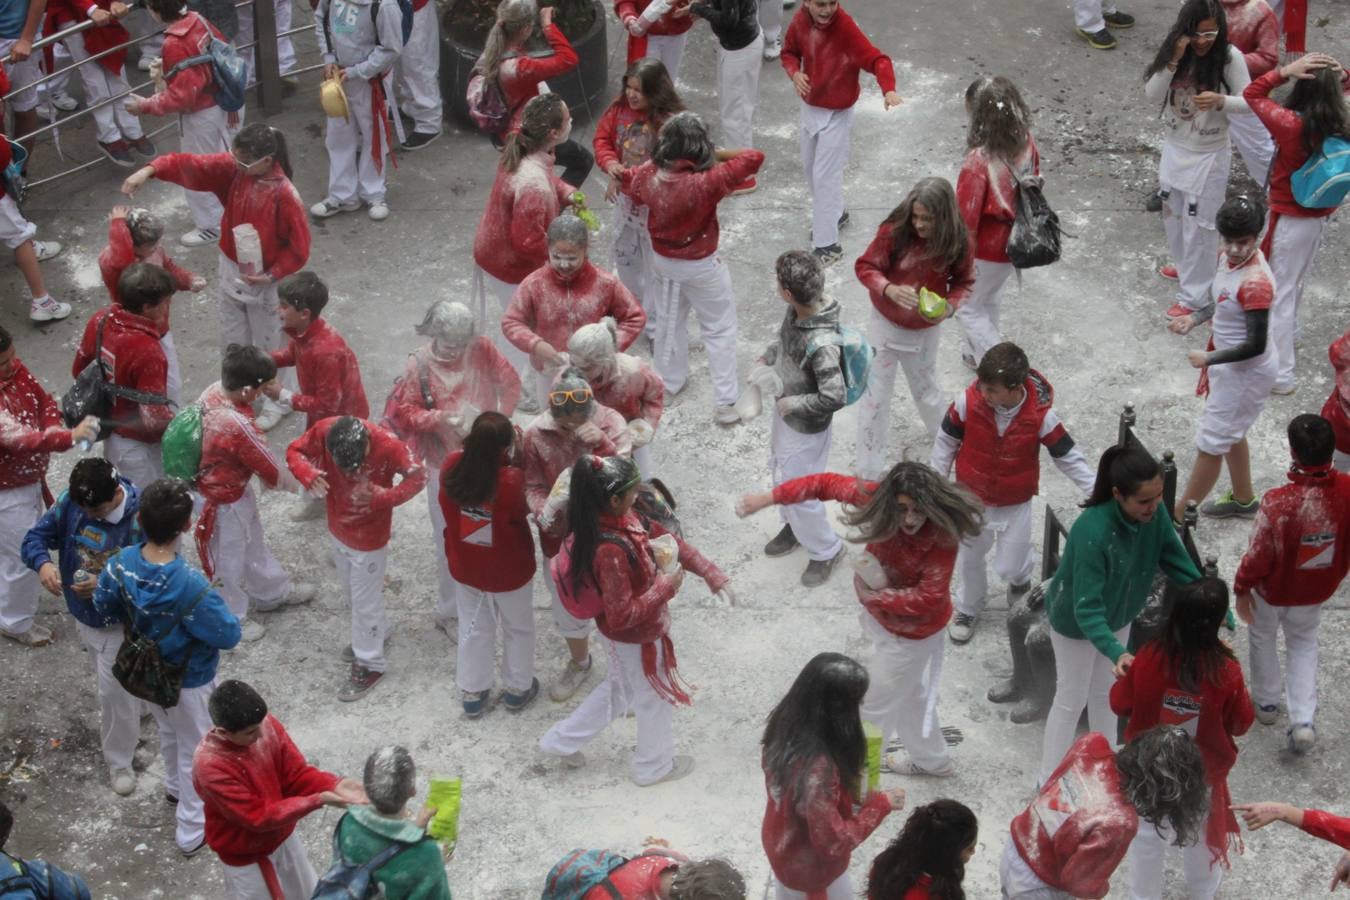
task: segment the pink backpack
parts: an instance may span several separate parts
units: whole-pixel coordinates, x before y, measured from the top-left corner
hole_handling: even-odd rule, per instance
[[[569,536],[560,550],[550,562],[550,572],[558,592],[559,600],[566,611],[576,619],[587,620],[595,618],[604,608],[603,598],[592,573],[591,577],[583,579],[580,587],[573,589],[571,551],[573,539]],[[621,547],[627,555],[632,566],[637,567],[637,560],[629,543],[615,533],[601,531],[600,543],[609,543]]]

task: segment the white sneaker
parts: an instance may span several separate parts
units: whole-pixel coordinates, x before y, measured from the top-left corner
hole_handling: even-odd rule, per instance
[[[686,755],[675,755],[672,768],[666,775],[653,781],[646,782],[633,778],[634,783],[641,787],[646,787],[679,780],[691,773],[695,764],[693,757]]]
[[[586,759],[580,750],[559,758],[563,766],[570,769],[578,769],[583,767],[586,763]]]
[[[434,625],[436,629],[441,631],[453,642],[458,642],[458,618],[454,617],[443,617],[439,615],[435,617]]]
[[[569,657],[564,669],[549,687],[549,697],[556,702],[563,702],[570,698],[576,691],[590,676],[594,669],[593,660],[588,656],[587,663],[584,669]]]
[[[389,208],[384,201],[377,201],[370,204],[368,210],[368,216],[373,221],[379,222],[387,219],[390,212]]]
[[[219,242],[219,232],[214,229],[199,228],[185,234],[180,237],[179,241],[183,246],[190,247],[194,247],[203,246]]]
[[[0,635],[25,646],[38,647],[50,644],[53,640],[53,633],[46,627],[35,624],[28,631],[21,633],[15,633],[0,627]]]
[[[258,428],[265,432],[275,428],[289,413],[277,406],[266,406],[256,418],[255,422]]]
[[[343,212],[351,212],[361,208],[361,204],[358,200],[347,203],[342,203],[327,197],[312,206],[309,211],[316,218],[327,218]]]
[[[149,72],[151,69],[152,61],[153,57],[146,55],[141,55],[138,60],[137,67],[141,72]]]
[[[1316,735],[1314,727],[1310,724],[1303,724],[1292,727],[1289,734],[1290,749],[1297,754],[1305,754],[1315,745]]]
[[[766,40],[764,45],[763,54],[763,59],[768,60],[777,60],[781,55],[782,47],[781,40]]]
[[[241,631],[241,640],[244,642],[255,642],[261,639],[266,633],[266,627],[260,623],[253,619],[246,617],[240,621]]]
[[[45,241],[33,240],[34,250],[39,262],[49,260],[59,255],[63,249],[63,245],[55,241]]]
[[[66,112],[74,111],[79,105],[79,101],[64,91],[49,92],[48,97],[49,104],[57,109]]]
[[[30,320],[34,322],[41,322],[61,320],[69,316],[73,312],[70,304],[56,301],[47,295],[41,302],[35,301],[30,302]]]
[[[120,796],[128,796],[134,792],[136,781],[134,771],[129,769],[110,768],[110,782],[113,791]]]
[[[909,759],[901,760],[892,754],[887,754],[882,761],[881,771],[893,774],[920,777],[936,777],[943,778],[955,775],[956,770],[950,761],[940,769],[930,770],[919,766]]]
[[[715,410],[715,422],[720,425],[733,425],[741,421],[741,417],[734,405],[718,405]]]
[[[285,607],[301,605],[311,602],[317,595],[317,587],[313,584],[305,582],[294,582],[289,593],[274,603],[269,605],[254,602],[254,608],[259,611],[268,612],[281,609]]]

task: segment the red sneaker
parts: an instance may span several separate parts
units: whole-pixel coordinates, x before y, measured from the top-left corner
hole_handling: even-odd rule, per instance
[[[1167,279],[1175,281],[1179,280],[1179,276],[1177,268],[1170,263],[1159,268],[1158,273],[1161,276]]]
[[[757,188],[756,178],[752,176],[742,183],[736,189],[731,192],[733,196],[747,194],[754,192]]]
[[[1173,304],[1165,313],[1170,318],[1178,318],[1183,316],[1190,315],[1193,311],[1178,302]]]

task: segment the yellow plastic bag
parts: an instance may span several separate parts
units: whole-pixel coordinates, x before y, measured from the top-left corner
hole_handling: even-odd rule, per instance
[[[879,728],[868,722],[863,722],[863,729],[866,742],[866,766],[867,774],[865,794],[869,794],[878,790],[880,786],[881,762],[884,743],[884,736]]]
[[[437,810],[427,827],[427,833],[452,851],[457,842],[458,834],[458,823],[461,803],[462,789],[461,778],[432,779],[429,784],[426,805]]]

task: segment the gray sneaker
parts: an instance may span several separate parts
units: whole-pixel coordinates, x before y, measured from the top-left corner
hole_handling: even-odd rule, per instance
[[[590,676],[594,668],[592,657],[588,656],[584,667],[569,658],[566,666],[549,687],[549,697],[556,702],[563,702],[570,698],[577,690]]]
[[[976,620],[975,616],[958,611],[953,616],[948,628],[948,634],[953,643],[964,644],[971,640]]]
[[[640,781],[634,778],[634,783],[641,787],[647,787],[680,780],[692,772],[695,765],[694,759],[687,755],[678,755],[674,757],[672,769],[665,775],[658,779],[648,782]]]
[[[800,545],[795,536],[790,525],[785,524],[777,535],[768,542],[764,548],[765,555],[771,557],[778,557],[786,555],[797,549]]]
[[[838,562],[846,556],[846,551],[842,546],[834,557],[828,560],[811,560],[802,575],[800,581],[804,587],[816,587],[822,585],[827,581]]]
[[[1207,501],[1201,504],[1200,513],[1205,516],[1213,518],[1229,518],[1233,517],[1254,518],[1259,510],[1259,497],[1254,497],[1245,503],[1234,500],[1231,489],[1214,500]]]

